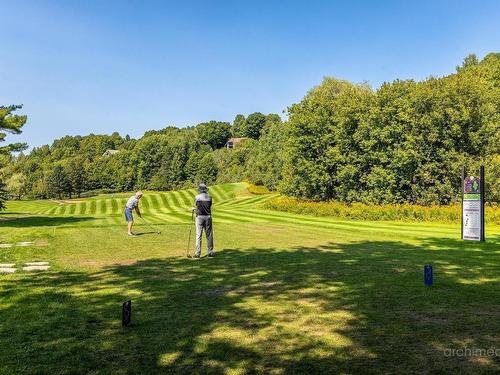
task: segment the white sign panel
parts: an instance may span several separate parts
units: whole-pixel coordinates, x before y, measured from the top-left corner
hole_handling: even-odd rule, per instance
[[[481,240],[481,200],[463,200],[463,239],[470,240]]]
[[[482,227],[481,229],[482,221],[482,203],[480,187],[481,181],[477,177],[469,176],[463,182],[463,198],[462,202],[463,206],[462,211],[462,238],[465,240],[475,240],[480,241],[481,239]]]

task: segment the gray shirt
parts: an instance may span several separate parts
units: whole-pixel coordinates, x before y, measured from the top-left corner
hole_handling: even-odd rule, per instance
[[[135,195],[131,197],[127,200],[126,207],[127,208],[131,210],[137,207],[139,202],[139,200]]]

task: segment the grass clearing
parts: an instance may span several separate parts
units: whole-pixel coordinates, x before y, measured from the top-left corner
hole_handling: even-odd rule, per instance
[[[105,195],[69,202],[36,201],[8,202],[8,211],[0,216],[0,243],[34,242],[33,246],[0,248],[0,264],[50,261],[51,269],[36,273],[19,271],[0,275],[0,374],[78,373],[100,374],[209,373],[277,373],[499,373],[500,357],[471,357],[445,356],[446,348],[500,348],[500,227],[487,226],[487,243],[459,241],[460,227],[448,224],[351,221],[265,210],[259,206],[276,195],[248,195],[244,184],[230,184],[213,187],[216,259],[186,260],[185,255],[193,190],[166,193],[146,192],[145,216],[163,232],[155,235],[137,220],[139,236],[128,239],[122,212],[125,195]],[[120,305],[127,299],[133,300],[132,326],[121,328]],[[422,268],[425,263],[434,264],[435,286],[424,288]]]

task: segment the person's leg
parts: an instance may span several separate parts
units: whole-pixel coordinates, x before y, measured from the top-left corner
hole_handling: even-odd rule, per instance
[[[128,234],[131,235],[132,235],[133,220],[133,216],[131,211],[127,209],[125,209],[125,216],[128,226]]]
[[[209,216],[206,220],[205,230],[207,239],[207,244],[208,242],[207,248],[208,254],[211,255],[213,254],[213,235],[212,218],[210,217]]]
[[[196,217],[196,240],[195,253],[195,257],[200,257],[201,255],[202,238],[203,224],[203,218],[201,217]]]

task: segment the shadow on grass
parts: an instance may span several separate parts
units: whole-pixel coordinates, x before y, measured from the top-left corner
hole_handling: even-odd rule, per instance
[[[153,234],[156,235],[160,235],[160,233],[153,231],[149,231],[151,232],[145,232],[135,233],[136,236],[153,235]]]
[[[1,282],[0,299],[5,303],[0,313],[0,343],[4,349],[0,355],[0,373],[183,373],[222,373],[233,370],[244,374],[263,373],[469,373],[494,373],[499,371],[498,357],[448,357],[443,354],[446,348],[498,348],[500,327],[499,310],[500,238],[484,244],[429,238],[420,246],[394,241],[368,241],[344,244],[330,243],[318,248],[277,249],[273,248],[225,249],[214,259],[190,260],[183,258],[149,259],[127,266],[113,266],[94,273],[49,272]],[[129,298],[133,299],[133,324],[125,329],[120,326],[120,304]],[[426,262],[435,265],[435,287],[423,287],[422,267]]]
[[[3,227],[14,227],[18,228],[29,227],[57,226],[68,225],[94,220],[97,219],[93,217],[73,216],[29,216],[19,216],[10,218],[10,217],[5,220],[0,221],[0,225]]]

